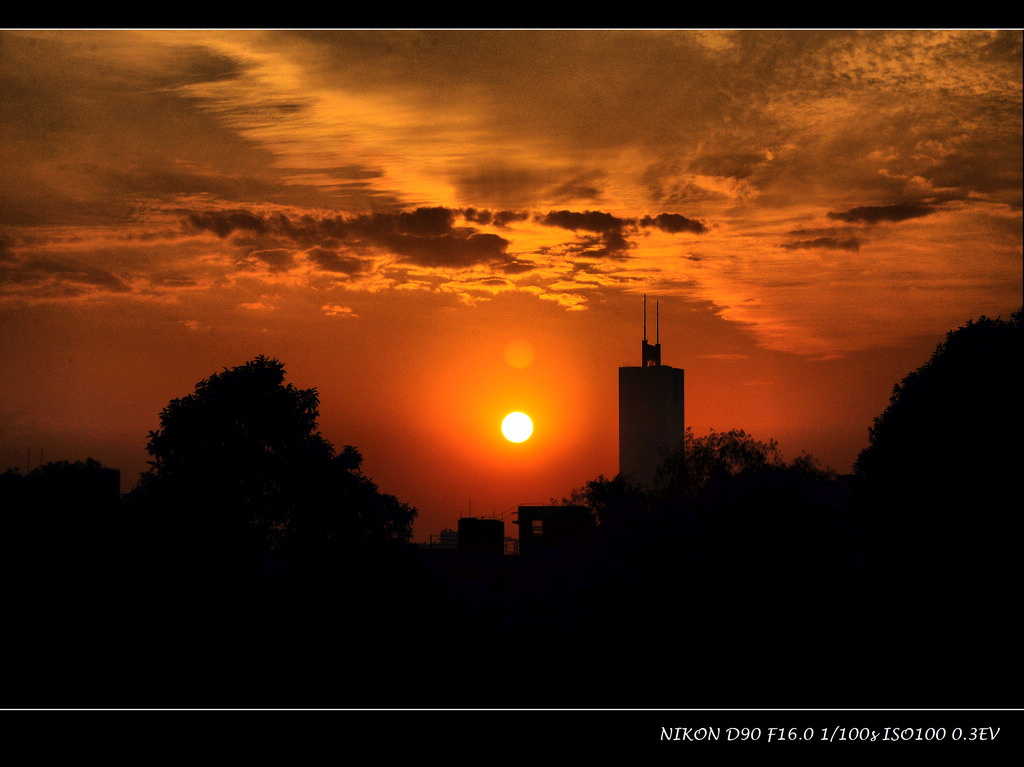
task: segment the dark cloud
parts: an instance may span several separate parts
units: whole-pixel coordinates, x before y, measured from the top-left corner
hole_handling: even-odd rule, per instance
[[[282,232],[294,237],[313,235],[318,237],[329,236],[348,241],[364,240],[371,243],[385,242],[397,237],[439,237],[452,233],[455,215],[453,210],[442,207],[432,207],[392,213],[373,213],[346,218],[341,216],[317,219],[308,215],[291,223],[283,215],[279,219],[286,222]],[[298,228],[306,231],[300,234]]]
[[[193,231],[210,231],[225,239],[236,232],[264,234],[287,239],[309,250],[311,257],[322,269],[351,273],[359,263],[355,260],[346,261],[337,256],[338,249],[349,249],[361,252],[384,250],[406,261],[425,266],[460,268],[482,263],[507,261],[508,240],[495,234],[483,233],[471,227],[455,227],[455,211],[442,206],[394,213],[375,213],[347,218],[339,216],[323,217],[306,216],[292,217],[282,214],[264,217],[245,211],[226,211],[191,213],[186,216],[186,225]]]
[[[151,278],[151,282],[154,286],[173,288],[181,288],[194,287],[198,284],[194,278],[180,273],[171,274],[155,275]]]
[[[346,224],[346,241],[374,248],[382,248],[406,261],[424,266],[458,268],[496,261],[504,261],[509,241],[499,235],[480,232],[470,227],[454,227],[455,212],[442,206],[395,213],[377,213],[352,219]]]
[[[832,237],[818,237],[811,239],[794,241],[782,244],[783,249],[793,250],[812,249],[831,249],[855,251],[859,250],[860,246],[860,242],[857,238],[851,237],[846,238]]]
[[[707,227],[700,221],[688,218],[679,214],[670,214],[662,213],[653,218],[649,216],[645,217],[641,220],[641,225],[646,227],[653,226],[666,232],[671,233],[687,232],[700,234],[707,232]]]
[[[695,158],[689,170],[698,174],[728,178],[745,179],[750,177],[768,165],[768,161],[764,153],[755,153],[732,147],[733,151],[722,151],[717,154],[705,153]]]
[[[260,177],[257,172],[239,172],[227,174],[209,173],[199,166],[165,167],[157,165],[153,167],[97,168],[88,170],[90,178],[112,196],[149,197],[156,199],[167,199],[178,195],[189,196],[203,195],[213,199],[236,201],[240,204],[256,200],[279,199],[286,194],[295,194],[298,188],[294,183],[290,188],[277,179]],[[200,228],[203,222],[196,221]]]
[[[596,255],[605,255],[613,257],[622,257],[631,246],[625,235],[626,229],[634,225],[634,221],[630,219],[623,219],[601,211],[589,211],[579,212],[563,210],[551,212],[538,218],[539,223],[575,231],[583,230],[596,233],[599,238],[585,238],[585,249],[591,250]]]
[[[342,165],[344,166],[325,167],[318,169],[323,173],[333,178],[359,181],[363,181],[380,178],[384,175],[381,170],[358,165]]]
[[[76,295],[88,288],[96,288],[114,292],[126,292],[130,289],[123,280],[108,271],[70,259],[38,258],[27,260],[19,266],[8,268],[0,272],[0,285],[33,285],[51,292],[55,289],[68,295]]]
[[[486,233],[473,233],[466,237],[449,234],[432,237],[399,236],[387,240],[386,245],[394,253],[407,261],[424,266],[457,268],[470,266],[504,259],[508,241],[498,235]]]
[[[507,207],[528,205],[532,201],[544,196],[545,192],[551,185],[551,173],[547,171],[518,167],[506,167],[498,166],[477,168],[470,172],[465,172],[454,179],[462,198],[481,201],[488,201],[495,206]]]
[[[468,208],[463,211],[463,215],[466,220],[470,222],[485,225],[492,223],[494,217],[492,211],[483,210],[479,210],[475,208]]]
[[[1005,129],[1005,140],[974,141],[953,155],[943,158],[929,173],[929,179],[934,185],[957,189],[957,195],[947,195],[947,199],[969,200],[973,198],[983,197],[1019,208],[1022,203],[1022,147],[1020,125],[1019,121],[1015,129]]]
[[[525,212],[506,210],[494,212],[487,210],[479,210],[475,208],[466,208],[462,213],[466,221],[483,225],[494,225],[500,227],[507,227],[509,224],[529,219],[529,214]]]
[[[254,250],[248,255],[264,263],[272,271],[287,271],[295,266],[295,262],[293,254],[289,249],[280,249],[260,250]]]
[[[494,214],[494,224],[502,227],[517,222],[526,220],[530,217],[528,213],[516,211],[502,210]]]
[[[128,287],[121,279],[107,271],[77,261],[49,259],[37,259],[27,263],[27,269],[52,275],[62,280],[84,284],[119,292],[127,291]]]
[[[154,87],[168,89],[200,82],[221,82],[236,79],[243,74],[246,67],[242,59],[213,51],[207,47],[198,45],[183,45],[178,47],[178,56],[161,58],[161,67],[146,71],[145,76],[151,79]]]
[[[503,264],[499,264],[495,265],[497,269],[507,274],[519,274],[531,271],[538,268],[536,263],[529,261],[517,259],[513,260]]]
[[[450,233],[454,218],[454,211],[441,207],[430,208],[419,208],[411,212],[403,211],[397,214],[379,214],[373,217],[377,221],[382,223],[399,234],[426,237],[444,236]]]
[[[541,223],[575,231],[582,230],[605,234],[622,231],[631,221],[626,219],[622,219],[605,212],[593,211],[576,212],[567,210],[551,211],[539,219]]]
[[[857,207],[841,212],[828,212],[828,218],[853,223],[864,223],[871,224],[879,222],[898,222],[910,219],[924,217],[936,211],[935,207],[925,203],[899,203],[883,206],[871,206]]]
[[[193,231],[210,231],[223,239],[237,231],[242,230],[262,234],[268,231],[267,221],[261,217],[245,211],[218,211],[203,213],[189,213],[186,218],[186,226]]]
[[[491,277],[479,281],[479,284],[491,286],[503,287],[509,285],[509,281],[499,277]]]
[[[321,270],[351,275],[363,271],[365,265],[359,258],[340,256],[336,251],[320,247],[315,247],[307,251],[307,257],[317,265]]]
[[[600,238],[589,238],[585,247],[603,246],[602,253],[620,258],[632,245],[627,238],[627,233],[635,227],[637,223],[634,219],[621,218],[605,212],[588,210],[583,212],[562,210],[552,211],[538,219],[541,223],[576,231],[595,232]],[[701,221],[672,213],[663,213],[653,217],[646,216],[638,222],[643,227],[654,227],[669,233],[677,233],[686,232],[699,234],[707,231],[706,225]]]
[[[600,200],[603,195],[602,190],[588,181],[596,174],[591,174],[587,177],[583,177],[571,180],[554,188],[551,193],[555,198],[566,201],[573,200],[586,200],[591,202]]]

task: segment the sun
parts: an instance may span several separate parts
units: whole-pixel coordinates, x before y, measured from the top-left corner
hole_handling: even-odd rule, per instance
[[[518,443],[525,441],[532,435],[533,429],[533,424],[529,416],[521,412],[514,412],[507,415],[504,419],[501,426],[502,432],[506,438],[510,441]]]

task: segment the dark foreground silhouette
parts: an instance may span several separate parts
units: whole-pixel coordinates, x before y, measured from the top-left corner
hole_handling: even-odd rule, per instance
[[[148,444],[154,465],[127,498],[118,497],[109,471],[91,461],[0,475],[5,522],[4,607],[10,672],[0,706],[218,707],[839,708],[1005,707],[1015,705],[1022,670],[1011,621],[1020,602],[1018,472],[1021,462],[1019,384],[1020,312],[1008,321],[981,319],[951,333],[929,362],[897,384],[890,407],[876,419],[853,476],[838,477],[805,455],[787,464],[774,445],[738,431],[687,437],[666,459],[653,489],[642,489],[623,477],[594,479],[566,502],[590,510],[596,523],[567,543],[520,556],[424,551],[409,544],[415,510],[380,492],[363,471],[355,448],[334,449],[316,430],[317,392],[285,386],[281,363],[263,358],[206,379],[191,396],[170,402]]]

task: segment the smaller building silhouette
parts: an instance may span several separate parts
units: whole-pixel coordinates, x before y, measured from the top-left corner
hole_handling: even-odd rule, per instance
[[[471,555],[503,556],[505,552],[504,520],[494,518],[484,518],[464,517],[459,519],[457,545],[460,555]]]
[[[519,551],[521,556],[529,556],[581,542],[586,538],[590,531],[596,527],[596,519],[591,510],[583,506],[572,505],[560,506],[519,506],[514,524],[519,525]]]

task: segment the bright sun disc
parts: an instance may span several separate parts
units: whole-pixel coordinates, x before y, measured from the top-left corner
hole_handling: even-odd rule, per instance
[[[502,423],[502,432],[509,441],[516,442],[522,442],[529,438],[533,431],[533,424],[530,418],[525,413],[519,412],[513,412],[506,416]]]

